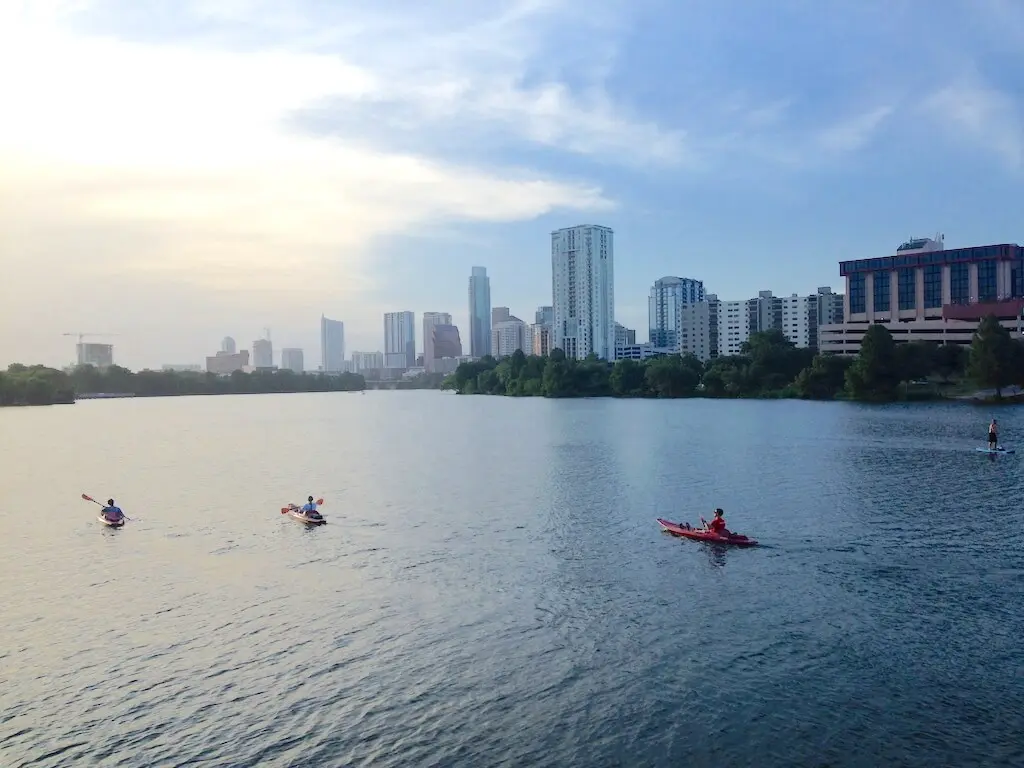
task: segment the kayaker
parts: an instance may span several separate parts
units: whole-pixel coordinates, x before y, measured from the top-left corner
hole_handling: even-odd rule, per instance
[[[102,510],[102,514],[108,519],[114,521],[121,519],[123,517],[123,513],[121,509],[115,505],[114,499],[108,499],[107,504]]]
[[[992,419],[988,431],[988,441],[990,450],[996,450],[998,442],[998,428],[996,419]]]
[[[317,509],[317,505],[314,501],[313,496],[309,496],[307,503],[300,510],[311,517],[319,517],[320,515]]]
[[[720,508],[716,508],[713,518],[709,525],[709,529],[714,533],[721,536],[730,536],[731,532],[726,528],[726,524],[724,518],[724,511]]]

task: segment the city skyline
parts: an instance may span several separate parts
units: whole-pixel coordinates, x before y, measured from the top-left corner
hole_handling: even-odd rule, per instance
[[[227,332],[246,345],[269,325],[278,344],[304,348],[313,362],[320,313],[345,320],[350,349],[380,348],[380,316],[393,307],[449,312],[469,344],[465,279],[474,265],[486,265],[495,302],[520,315],[547,299],[548,232],[597,220],[617,232],[616,320],[646,336],[648,290],[658,275],[694,275],[723,298],[753,297],[766,286],[782,295],[837,284],[836,262],[890,255],[894,243],[941,229],[951,247],[1024,240],[1013,201],[1024,191],[1024,94],[1015,78],[1023,61],[1024,7],[1001,0],[902,5],[890,13],[858,3],[761,5],[731,0],[712,3],[510,0],[432,8],[405,2],[399,14],[353,3],[300,0],[272,13],[254,0],[156,5],[119,0],[5,3],[0,10],[0,71],[7,73],[0,151],[0,261],[6,276],[0,308],[0,358],[60,365],[75,359],[67,330],[114,334],[115,360],[134,368],[204,358]],[[559,31],[567,28],[602,44],[566,49]]]

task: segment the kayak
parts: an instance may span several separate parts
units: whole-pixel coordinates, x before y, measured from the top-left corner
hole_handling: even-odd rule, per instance
[[[657,521],[664,530],[674,535],[685,537],[691,539],[713,543],[740,546],[756,546],[758,542],[743,535],[735,534],[724,536],[717,534],[705,529],[691,527],[687,524],[678,524],[657,517]]]
[[[994,450],[984,447],[977,447],[976,451],[987,454],[992,455],[1007,454],[1011,454],[1015,453],[1015,449],[1008,449],[1004,447],[999,447]]]
[[[326,520],[322,515],[318,517],[312,517],[298,509],[289,510],[288,514],[295,519],[307,524],[312,525],[326,524]]]
[[[125,523],[125,519],[126,518],[122,517],[116,520],[108,518],[102,514],[98,515],[98,520],[105,525],[112,527],[122,527]]]

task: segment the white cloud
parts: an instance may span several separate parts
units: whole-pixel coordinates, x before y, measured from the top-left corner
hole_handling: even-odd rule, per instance
[[[923,102],[924,111],[935,119],[935,124],[943,129],[952,130],[957,137],[977,144],[986,150],[995,153],[1011,168],[1018,169],[1024,160],[1024,117],[1017,101],[999,90],[990,86],[974,75],[965,75],[935,92]]]
[[[199,300],[188,310],[194,322],[229,305],[252,301],[253,292],[346,304],[354,315],[372,315],[359,293],[373,284],[372,245],[377,238],[406,231],[425,222],[526,220],[554,210],[601,211],[613,205],[597,186],[516,169],[482,169],[435,161],[377,145],[372,124],[349,136],[319,138],[297,134],[287,126],[290,112],[321,99],[340,98],[356,105],[384,97],[403,99],[429,119],[428,106],[451,118],[486,118],[539,142],[578,152],[618,151],[638,139],[648,151],[671,153],[673,144],[654,127],[626,122],[598,89],[589,98],[593,108],[580,110],[571,93],[553,81],[530,90],[515,87],[516,75],[490,58],[482,84],[469,56],[454,56],[445,72],[452,78],[404,85],[394,70],[307,48],[310,39],[269,41],[243,49],[220,38],[148,44],[86,33],[69,25],[88,3],[28,0],[0,9],[0,264],[10,277],[2,289],[2,333],[13,358],[54,360],[54,332],[87,317],[79,280],[144,294],[153,312],[170,314],[188,294]],[[224,24],[242,25],[258,7],[248,0],[202,4]],[[306,36],[310,20],[298,13],[285,27]],[[342,38],[368,23],[359,19],[336,30]],[[429,57],[428,45],[401,66],[408,67]],[[32,315],[44,289],[49,312]],[[377,347],[356,334],[349,346]],[[14,337],[18,318],[36,317]],[[122,326],[139,320],[122,313]]]
[[[894,107],[887,105],[882,105],[842,120],[832,125],[818,134],[817,139],[818,144],[827,151],[838,152],[850,152],[860,149],[872,139],[884,122],[893,113]]]

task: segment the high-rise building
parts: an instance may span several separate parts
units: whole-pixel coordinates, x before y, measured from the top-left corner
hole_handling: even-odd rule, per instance
[[[248,350],[243,350],[233,353],[229,353],[221,349],[213,356],[206,356],[206,368],[207,372],[219,375],[228,375],[236,371],[241,371],[249,365],[250,359],[250,355]]]
[[[322,315],[320,329],[321,361],[322,371],[329,374],[342,373],[345,369],[345,353],[344,322],[330,319]]]
[[[632,345],[636,345],[636,330],[627,328],[616,321],[615,326],[616,348],[623,346]]]
[[[235,339],[229,336],[223,338],[221,345],[221,351],[230,355],[236,354],[237,350]]]
[[[76,346],[76,359],[78,365],[91,365],[101,369],[105,369],[113,365],[113,345],[92,343],[78,343]]]
[[[379,371],[385,367],[384,354],[378,351],[376,352],[365,353],[356,351],[352,353],[351,364],[351,368],[353,372],[362,373],[372,371]]]
[[[517,317],[508,314],[506,319],[495,323],[492,327],[492,354],[496,358],[511,356],[515,351],[524,349],[526,323]]]
[[[415,332],[415,317],[413,312],[409,311],[387,312],[384,317],[385,349],[385,367],[389,369],[407,369],[415,367],[416,357]]]
[[[568,358],[584,359],[592,353],[603,359],[612,360],[615,354],[613,240],[613,230],[592,224],[552,231],[553,346],[562,349]]]
[[[524,336],[524,352],[529,355],[546,356],[550,354],[551,348],[551,325],[536,323],[527,327]]]
[[[472,267],[471,275],[469,279],[469,291],[470,355],[476,359],[491,354],[491,304],[489,279],[485,267]]]
[[[304,373],[304,354],[302,349],[298,348],[283,348],[281,354],[281,368],[292,371],[296,373]]]
[[[492,327],[499,323],[508,321],[512,316],[508,307],[494,307],[491,311],[491,323]]]
[[[253,367],[257,369],[268,369],[273,368],[273,353],[272,344],[269,339],[261,339],[253,342]]]
[[[433,356],[429,361],[425,359],[425,366],[428,372],[436,372],[438,367],[438,361],[462,357],[462,345],[459,331],[457,327],[450,324],[435,324],[430,328],[431,338],[431,351]]]
[[[535,317],[535,324],[551,326],[554,321],[554,310],[553,306],[541,306],[536,310]]]
[[[427,372],[431,372],[433,362],[436,358],[433,347],[434,341],[433,328],[437,325],[452,326],[452,318],[449,313],[437,312],[424,312],[422,321],[424,352],[423,356],[424,362],[424,367]]]
[[[797,347],[818,350],[818,294],[804,295],[793,294],[788,297],[781,297],[777,300],[781,306],[781,321],[780,328],[788,339]]]
[[[717,355],[717,350],[714,350],[713,344],[717,345],[717,335],[712,336],[712,305],[707,299],[682,306],[679,313],[679,319],[676,351],[680,354],[687,355],[693,355],[703,362],[707,362],[712,357]]]
[[[705,300],[705,289],[702,281],[686,278],[667,276],[655,281],[649,295],[649,341],[653,347],[677,351],[680,349],[681,315],[683,308],[691,304]]]

